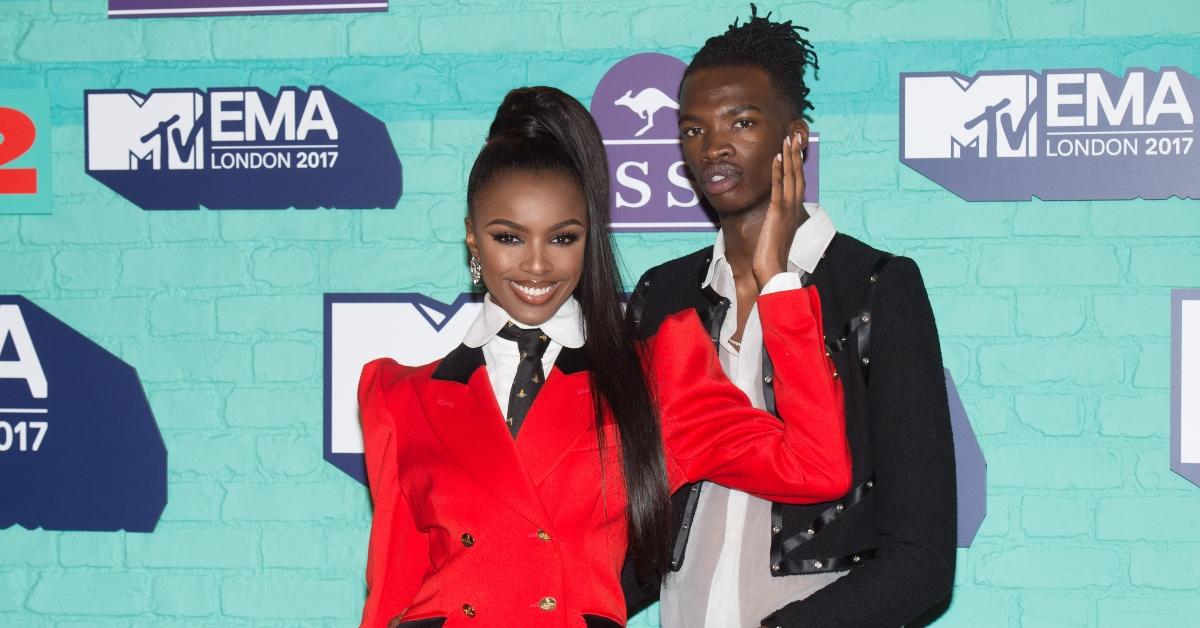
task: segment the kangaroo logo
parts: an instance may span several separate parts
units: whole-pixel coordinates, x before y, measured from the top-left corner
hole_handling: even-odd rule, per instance
[[[679,110],[679,105],[664,92],[654,87],[642,89],[635,97],[631,89],[613,103],[614,105],[623,106],[634,112],[642,119],[647,121],[646,125],[634,134],[634,137],[639,137],[654,127],[654,114],[664,107]]]

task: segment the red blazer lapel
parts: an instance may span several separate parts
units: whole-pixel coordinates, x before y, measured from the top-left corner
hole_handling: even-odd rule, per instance
[[[539,486],[578,441],[595,423],[589,375],[579,349],[564,349],[535,400],[516,440],[516,453],[524,464],[525,470],[534,486]]]
[[[545,510],[535,493],[517,455],[513,441],[504,422],[480,355],[480,362],[464,384],[456,378],[442,378],[437,375],[444,371],[439,367],[421,398],[432,431],[467,474],[485,490],[535,524],[546,520]]]

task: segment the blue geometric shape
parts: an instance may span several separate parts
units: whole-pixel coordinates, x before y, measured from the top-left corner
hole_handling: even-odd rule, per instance
[[[957,524],[957,547],[970,547],[986,515],[987,486],[986,481],[986,462],[983,455],[952,376],[948,369],[944,369],[946,388],[949,402],[956,468],[957,502],[958,515]]]
[[[85,91],[85,172],[144,210],[336,208],[343,209],[395,208],[402,194],[402,166],[385,123],[327,88],[315,86],[305,89],[284,86],[275,96],[258,88],[156,89],[144,94],[131,89]],[[333,128],[319,128],[300,136],[296,129],[269,128],[258,132],[253,124],[265,124],[247,105],[252,101],[265,112],[274,112],[280,126],[292,125],[305,109],[302,104],[325,103],[329,117],[316,117]],[[231,117],[246,120],[253,133],[230,133]],[[232,99],[228,108],[216,109],[224,99]]]
[[[29,529],[153,532],[167,502],[166,449],[135,369],[23,297],[0,294],[0,334],[13,335],[14,348],[25,368],[17,373],[11,360],[0,377],[0,484],[0,530],[18,524]]]
[[[14,341],[11,336],[7,334],[3,334],[0,338],[0,362],[8,362],[17,361],[18,357]]]

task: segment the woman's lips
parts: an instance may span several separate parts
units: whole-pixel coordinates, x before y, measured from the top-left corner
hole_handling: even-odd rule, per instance
[[[551,300],[560,282],[544,283],[546,282],[519,282],[511,280],[506,280],[515,295],[521,300],[532,305],[543,305]]]

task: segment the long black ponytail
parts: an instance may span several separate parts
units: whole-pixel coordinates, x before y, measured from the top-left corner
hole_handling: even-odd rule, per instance
[[[621,458],[628,504],[628,544],[640,576],[646,578],[664,569],[669,541],[670,506],[660,426],[647,375],[635,347],[635,332],[623,315],[620,305],[621,282],[610,231],[608,168],[601,136],[593,119],[576,99],[552,87],[528,87],[510,90],[497,111],[485,144],[474,164],[468,181],[468,208],[473,211],[476,196],[496,174],[514,171],[561,171],[576,179],[587,202],[588,225],[582,276],[574,292],[586,326],[585,350],[592,366],[590,374],[601,452],[605,450],[603,423],[606,409],[611,412],[619,429]]]

